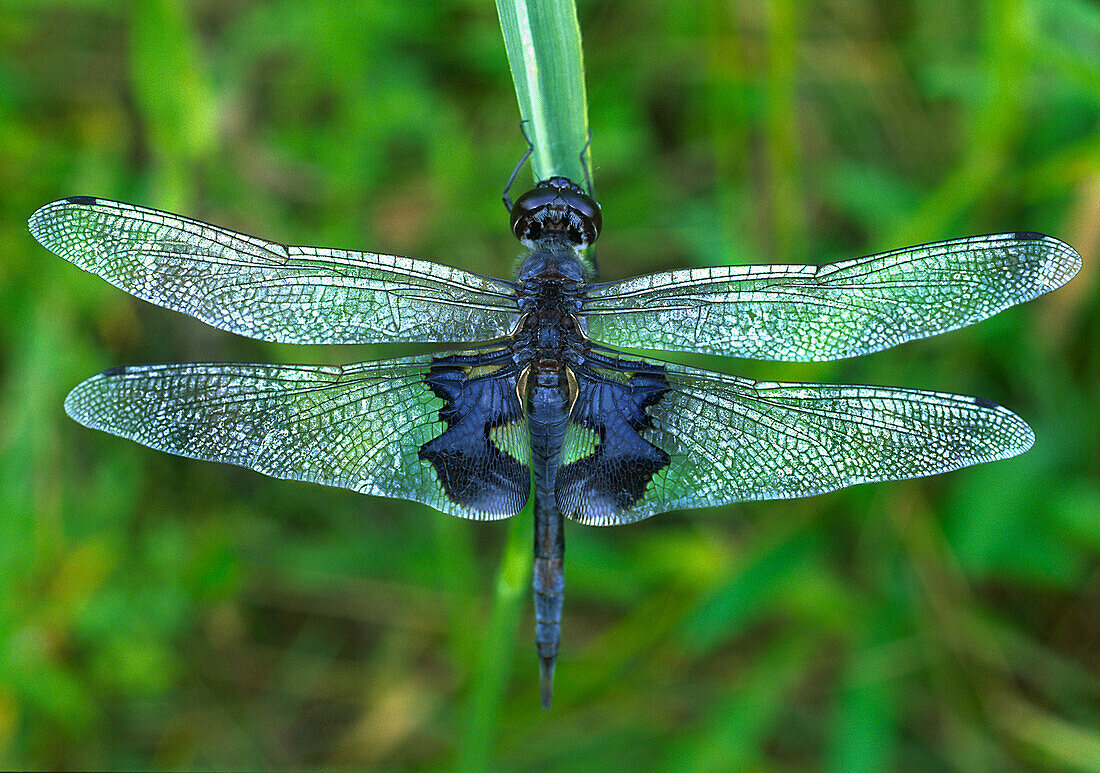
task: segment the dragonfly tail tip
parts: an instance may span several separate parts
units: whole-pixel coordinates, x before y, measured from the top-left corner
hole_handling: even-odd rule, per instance
[[[543,711],[549,711],[551,707],[554,671],[556,658],[552,656],[550,657],[540,657],[540,669],[541,703]]]

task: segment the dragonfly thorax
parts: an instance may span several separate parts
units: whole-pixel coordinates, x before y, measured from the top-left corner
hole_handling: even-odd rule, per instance
[[[564,281],[578,286],[587,281],[586,270],[580,256],[580,248],[564,239],[556,237],[544,237],[529,244],[530,252],[524,257],[516,278],[528,292],[534,283],[551,283]],[[522,295],[520,301],[522,307],[523,300]]]
[[[540,371],[559,370],[577,361],[583,354],[586,344],[580,321],[580,289],[583,285],[554,271],[530,279],[521,286],[519,304],[524,313],[513,335],[513,351],[518,366],[534,365]]]

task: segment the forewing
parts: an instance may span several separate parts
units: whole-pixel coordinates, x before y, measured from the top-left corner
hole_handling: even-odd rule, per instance
[[[859,483],[920,477],[1016,455],[1030,448],[1035,436],[1025,422],[1007,409],[980,398],[917,390],[866,386],[758,382],[650,360],[622,362],[618,369],[594,368],[578,379],[578,397],[555,490],[562,513],[585,524],[606,525],[633,522],[663,511],[725,504],[738,501],[808,496]]]
[[[153,448],[188,457],[240,465],[277,478],[317,482],[379,496],[410,499],[462,517],[485,520],[509,517],[524,507],[530,489],[529,444],[513,376],[504,371],[468,378],[468,358],[430,355],[338,367],[244,364],[190,364],[113,368],[83,382],[66,397],[66,412],[84,425],[128,438]]]
[[[1020,232],[939,242],[827,265],[743,266],[683,270],[644,276],[594,288],[583,306],[591,338],[611,345],[783,361],[829,360],[863,354],[966,326],[1061,286],[1078,272],[1082,259],[1069,245],[1043,234]]]
[[[517,310],[510,284],[436,264],[398,256],[278,244],[161,211],[90,197],[73,197],[44,206],[29,219],[30,232],[47,249],[139,298],[198,318],[218,328],[263,340],[306,344],[403,342],[456,343],[496,339],[508,333]]]

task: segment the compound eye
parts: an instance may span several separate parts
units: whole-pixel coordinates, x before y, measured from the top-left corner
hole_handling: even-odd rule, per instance
[[[589,225],[590,225],[591,231],[589,243],[595,242],[598,238],[602,229],[602,212],[598,204],[588,196],[583,197],[584,208],[577,207],[578,211],[582,214]]]
[[[578,243],[591,244],[598,238],[602,225],[602,214],[598,205],[592,198],[585,194],[577,192],[571,192],[562,196],[570,209],[577,215],[581,222],[580,229],[570,229],[570,236]]]
[[[556,197],[556,191],[544,188],[533,188],[522,195],[514,202],[511,212],[513,223],[524,215],[529,215],[553,202]]]
[[[532,241],[553,233],[579,246],[584,247],[594,242],[600,233],[602,218],[600,208],[594,200],[566,178],[555,177],[543,182],[517,199],[513,205],[510,220],[513,233],[521,241]]]
[[[534,224],[532,216],[539,212],[554,200],[557,192],[543,188],[535,188],[525,193],[514,202],[511,212],[511,227],[514,233],[520,240],[537,238],[538,234],[532,231],[541,232],[541,228]]]
[[[543,229],[541,223],[529,213],[525,212],[521,213],[514,213],[512,217],[512,230],[517,239],[521,241],[530,241],[537,240],[542,234]]]

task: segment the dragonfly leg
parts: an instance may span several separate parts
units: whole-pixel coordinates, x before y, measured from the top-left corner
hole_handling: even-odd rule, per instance
[[[592,199],[596,198],[587,161],[587,152],[591,144],[593,133],[591,128],[589,127],[586,141],[580,152],[579,157],[584,174],[587,187],[587,193]]]
[[[528,148],[509,176],[502,198],[506,210],[510,213],[513,207],[513,203],[509,193],[513,183],[520,170],[533,153],[534,149],[533,143],[528,135],[525,127],[526,119],[520,121],[519,126],[524,138],[527,142]]]

